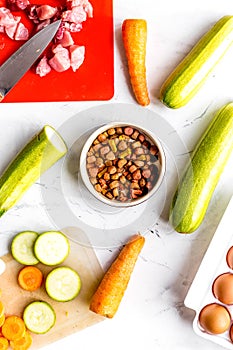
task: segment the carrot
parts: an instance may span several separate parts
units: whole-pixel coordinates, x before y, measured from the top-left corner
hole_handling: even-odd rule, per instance
[[[20,317],[13,315],[7,317],[2,327],[2,333],[5,338],[9,340],[14,340],[22,338],[24,336],[26,329],[24,322]]]
[[[31,334],[27,331],[26,331],[23,337],[19,339],[11,341],[10,342],[10,346],[15,350],[28,350],[32,343],[32,338]]]
[[[23,268],[22,268],[19,273],[18,276],[18,282],[21,288],[28,291],[34,291],[38,289],[41,286],[43,278],[43,275],[39,268],[38,268],[34,266],[27,266]]]
[[[9,345],[9,344],[8,340],[4,337],[0,336],[0,350],[7,350]]]
[[[140,105],[145,106],[149,104],[150,102],[147,85],[146,74],[146,67],[145,63],[146,59],[146,52],[147,30],[147,22],[143,19],[124,19],[122,26],[122,34],[123,42],[127,59],[130,78],[133,91],[137,101]]]
[[[90,310],[96,313],[109,318],[113,317],[117,311],[126,289],[132,273],[139,254],[143,246],[145,241],[144,237],[140,235],[137,235],[132,237],[129,241],[123,248],[115,260],[111,265],[105,274],[96,291],[92,297],[90,304]]]

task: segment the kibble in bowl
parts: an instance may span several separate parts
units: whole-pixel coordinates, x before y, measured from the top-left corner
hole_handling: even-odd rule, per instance
[[[129,207],[143,202],[152,196],[158,189],[163,179],[165,171],[165,157],[163,148],[159,140],[148,131],[139,126],[125,123],[114,123],[100,127],[92,134],[85,143],[80,156],[80,170],[83,181],[90,192],[98,199],[107,204],[118,207]]]

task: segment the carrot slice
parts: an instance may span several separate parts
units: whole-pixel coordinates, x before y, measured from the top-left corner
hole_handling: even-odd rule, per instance
[[[4,303],[3,305],[2,301],[0,301],[0,316],[1,318],[4,313],[5,311]]]
[[[27,331],[26,331],[23,337],[17,340],[14,340],[10,341],[10,346],[15,350],[25,350],[29,349],[32,343],[32,338],[31,334]]]
[[[38,289],[41,286],[43,278],[43,275],[39,268],[38,268],[34,266],[27,266],[23,268],[22,268],[19,273],[18,276],[18,282],[21,288],[28,291],[34,291]]]
[[[24,322],[20,317],[13,315],[7,317],[2,327],[2,333],[5,338],[9,340],[15,340],[21,338],[22,338],[25,333],[26,329]]]
[[[0,339],[0,350],[7,350],[9,345],[9,344],[8,340],[4,337],[1,336]]]
[[[132,237],[129,241],[123,248],[104,276],[92,298],[90,304],[90,310],[105,317],[112,318],[115,314],[119,306],[126,289],[132,273],[139,254],[143,246],[145,241],[144,237],[140,235],[137,235]]]
[[[147,30],[147,22],[143,19],[124,19],[122,26],[122,34],[123,42],[127,59],[130,78],[133,91],[137,101],[140,105],[145,106],[149,104],[150,102],[147,85],[146,74],[146,52]]]
[[[5,321],[5,314],[3,314],[0,318],[0,326],[1,328],[4,323]]]

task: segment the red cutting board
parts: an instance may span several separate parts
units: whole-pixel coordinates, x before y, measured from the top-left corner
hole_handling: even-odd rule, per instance
[[[70,69],[64,72],[60,73],[53,71],[46,76],[42,78],[36,75],[32,67],[8,94],[2,102],[38,102],[61,101],[80,101],[103,100],[108,100],[112,98],[114,93],[114,65],[113,42],[113,7],[112,0],[90,0],[93,7],[93,18],[89,18],[83,24],[83,29],[78,33],[72,34],[75,44],[84,45],[86,49],[84,64],[75,72]],[[6,35],[1,33],[0,36],[0,65],[15,51],[24,43],[11,40]],[[61,4],[64,0],[34,0],[30,3],[37,4],[47,4],[54,6]],[[32,23],[27,19],[22,11],[13,14],[21,16],[23,22],[32,33]],[[0,6],[5,6],[5,0],[0,0]]]

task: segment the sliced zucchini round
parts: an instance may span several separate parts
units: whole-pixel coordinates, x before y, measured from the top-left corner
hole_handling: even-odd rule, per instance
[[[40,262],[39,261],[35,256],[34,251],[34,244],[36,240],[38,237],[38,233],[33,231],[25,231],[18,233],[13,239],[11,245],[11,252],[14,259],[20,263],[24,265],[35,265]]]
[[[35,301],[27,305],[23,313],[23,319],[28,330],[29,330],[34,333],[40,334],[47,333],[54,325],[56,321],[56,315],[54,310],[50,304],[44,301]]]
[[[81,281],[80,277],[77,272],[69,267],[63,266],[54,269],[48,274],[45,283],[45,287],[48,294],[53,300],[64,302],[72,300],[79,294],[81,287]]]
[[[67,238],[64,234],[58,231],[48,231],[50,232],[45,232],[39,235],[34,245],[34,253],[37,259],[42,263],[50,266],[59,264],[63,262],[69,254],[70,248],[69,240]]]

